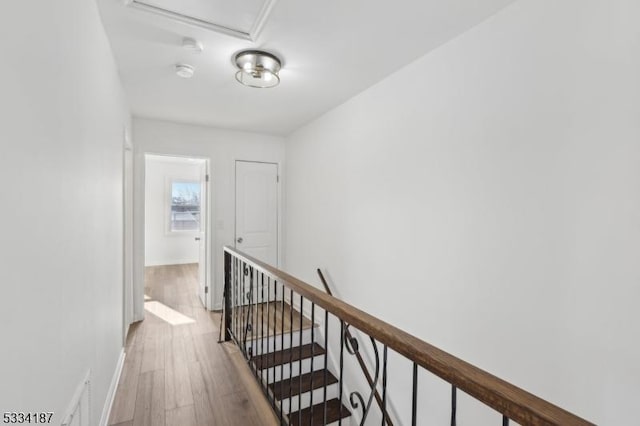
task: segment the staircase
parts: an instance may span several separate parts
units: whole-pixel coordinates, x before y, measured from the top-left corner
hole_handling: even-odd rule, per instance
[[[224,336],[221,341],[235,341],[268,399],[280,423],[294,426],[313,425],[356,424],[355,417],[361,425],[381,422],[383,426],[398,424],[397,418],[392,419],[387,384],[388,375],[404,376],[407,383],[411,383],[411,406],[406,415],[414,426],[421,419],[441,418],[418,410],[418,406],[426,399],[420,392],[419,372],[438,377],[450,385],[450,403],[443,408],[450,413],[451,426],[457,423],[458,393],[462,392],[481,403],[472,407],[473,412],[494,411],[502,417],[502,426],[508,426],[512,420],[524,426],[546,425],[555,426],[594,426],[594,424],[505,381],[331,295],[323,275],[318,270],[325,292],[232,247],[224,247],[225,276],[224,301]],[[353,368],[353,363],[344,363],[345,357],[354,356],[360,372],[369,384],[346,394],[344,384],[345,370]],[[330,332],[337,347],[331,347],[331,353],[339,353],[339,379],[335,373],[335,367],[328,364],[327,348]],[[414,367],[410,370],[388,367],[388,352],[401,356]],[[373,369],[364,360],[357,335],[351,333],[350,328],[358,331],[372,351]],[[311,320],[292,308],[289,303],[296,305],[303,312],[310,312]],[[316,315],[324,318],[322,332],[315,323]],[[358,412],[354,416],[344,404],[347,399]]]
[[[282,414],[291,426],[324,425],[339,424],[341,419],[346,419],[352,415],[345,405],[340,403],[339,381],[331,369],[328,361],[325,365],[326,350],[320,343],[320,332],[317,325],[312,323],[308,318],[302,318],[299,312],[286,303],[272,301],[268,303],[258,303],[251,308],[257,315],[246,315],[246,330],[245,351],[248,355],[249,363],[269,396],[275,411]],[[296,319],[293,321],[285,321],[284,316]]]

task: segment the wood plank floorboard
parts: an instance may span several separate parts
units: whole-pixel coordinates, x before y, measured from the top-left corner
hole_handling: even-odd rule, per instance
[[[161,304],[163,312],[170,308],[171,318],[163,318],[162,312],[145,312],[145,320],[131,325],[125,344],[126,357],[120,381],[117,389],[109,422],[113,426],[180,426],[239,425],[254,426],[279,424],[239,350],[231,343],[218,344],[220,314],[206,311],[197,296],[198,278],[198,264],[147,267],[145,271],[145,300]],[[176,318],[186,318],[185,322],[175,323]]]
[[[185,340],[183,336],[175,336],[171,339],[167,339],[165,346],[165,385],[166,389],[165,396],[165,408],[169,410],[193,404],[193,400],[187,362],[187,358],[185,348]]]
[[[166,426],[197,426],[198,424],[196,418],[195,409],[193,405],[189,405],[187,406],[181,407],[166,411]]]
[[[165,417],[164,398],[165,384],[163,370],[157,370],[141,373],[137,391],[135,411],[133,421],[133,426],[156,426],[165,424]]]

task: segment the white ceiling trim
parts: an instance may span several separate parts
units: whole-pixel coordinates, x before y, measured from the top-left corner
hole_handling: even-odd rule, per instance
[[[250,31],[248,32],[233,28],[228,27],[208,21],[196,18],[152,5],[146,3],[142,0],[123,0],[125,5],[136,9],[158,15],[184,23],[227,35],[241,39],[255,42],[258,38],[277,0],[266,0],[254,22]]]
[[[251,41],[256,41],[262,31],[267,20],[277,1],[278,0],[266,0],[263,4],[263,6],[258,15],[250,31]]]

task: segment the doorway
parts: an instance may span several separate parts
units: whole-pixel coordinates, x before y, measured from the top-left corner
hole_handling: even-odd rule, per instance
[[[235,247],[240,250],[274,267],[278,267],[278,164],[265,162],[242,161],[238,160],[236,164],[235,229]]]
[[[202,306],[209,310],[211,306],[209,291],[209,215],[210,210],[209,195],[209,159],[151,154],[145,154],[144,215],[144,264],[146,273],[151,271],[155,268],[182,265],[181,270],[190,271],[195,275],[194,280],[184,279],[184,283],[193,287],[184,291],[196,293]],[[145,284],[145,300],[154,298],[146,292],[151,290]]]

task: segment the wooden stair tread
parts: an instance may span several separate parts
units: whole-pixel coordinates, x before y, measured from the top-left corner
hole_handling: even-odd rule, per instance
[[[324,386],[325,370],[323,369],[310,373],[306,373],[301,376],[298,376],[270,384],[269,386],[272,391],[275,398],[279,400],[292,396],[307,392],[314,389],[323,388]],[[328,386],[338,382],[338,379],[330,372],[326,370],[326,385]]]
[[[257,356],[252,359],[252,361],[256,367],[256,368],[260,370],[288,363],[290,361],[294,362],[303,359],[311,358],[313,356],[321,355],[325,354],[325,349],[316,343],[300,346],[277,351]]]
[[[347,407],[340,403],[338,399],[328,400],[326,409],[327,413],[326,420],[326,424],[324,421],[324,403],[320,403],[313,406],[313,420],[311,417],[311,407],[303,408],[300,413],[297,411],[289,414],[290,426],[296,426],[303,425],[320,426],[338,421],[340,418],[340,407],[342,407],[342,418],[350,417],[351,413],[347,408]],[[301,416],[301,424],[299,422]]]

